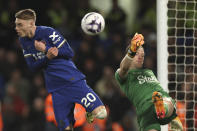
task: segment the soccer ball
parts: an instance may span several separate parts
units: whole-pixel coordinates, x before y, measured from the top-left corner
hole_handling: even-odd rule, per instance
[[[102,15],[98,13],[94,12],[89,12],[91,13],[88,13],[82,18],[81,23],[81,27],[84,32],[89,35],[94,35],[98,34],[104,30],[105,25],[105,21]]]

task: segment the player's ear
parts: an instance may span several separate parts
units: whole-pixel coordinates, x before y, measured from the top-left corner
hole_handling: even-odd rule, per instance
[[[35,25],[35,21],[33,20],[31,20],[30,23],[31,26],[34,26]]]

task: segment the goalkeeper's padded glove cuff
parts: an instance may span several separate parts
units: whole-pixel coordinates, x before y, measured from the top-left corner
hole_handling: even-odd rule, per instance
[[[136,52],[132,52],[129,48],[127,52],[127,53],[129,57],[133,58],[136,54]]]

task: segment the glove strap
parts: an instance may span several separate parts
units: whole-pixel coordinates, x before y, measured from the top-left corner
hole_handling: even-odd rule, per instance
[[[132,61],[134,59],[128,55],[130,54],[127,54],[126,57],[127,58]]]
[[[127,53],[129,57],[133,58],[136,54],[136,52],[132,52],[129,48]]]

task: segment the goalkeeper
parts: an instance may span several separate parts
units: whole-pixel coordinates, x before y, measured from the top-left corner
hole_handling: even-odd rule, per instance
[[[136,108],[136,112],[138,117],[138,124],[141,131],[161,131],[160,125],[168,124],[169,122],[170,127],[170,131],[182,131],[183,129],[182,124],[179,119],[176,113],[175,101],[163,90],[159,82],[151,70],[142,68],[144,60],[144,49],[142,46],[144,43],[144,37],[140,34],[136,33],[132,39],[128,48],[127,53],[123,59],[120,64],[120,68],[115,72],[115,77],[121,89],[126,95],[132,103]]]

